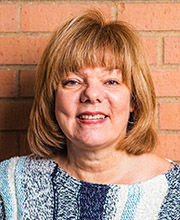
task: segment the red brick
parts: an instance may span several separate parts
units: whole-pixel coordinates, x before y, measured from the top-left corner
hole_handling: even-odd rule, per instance
[[[20,135],[20,148],[19,155],[23,156],[21,155],[27,155],[31,153],[30,148],[29,150],[29,146],[27,140],[27,135],[23,133]]]
[[[175,161],[180,161],[180,149],[179,144],[180,146],[180,134],[159,134],[159,139],[160,143],[156,150],[156,153],[161,156],[165,158],[168,158]]]
[[[111,4],[107,4],[93,5],[89,4],[85,5],[81,4],[76,4],[48,5],[41,4],[39,5],[26,5],[22,6],[22,15],[21,20],[22,18],[21,25],[22,23],[21,30],[25,32],[29,31],[34,32],[39,32],[39,31],[43,32],[50,31],[54,31],[60,23],[72,15],[77,15],[81,12],[85,10],[93,7],[94,8],[99,8],[109,17],[111,16],[110,11],[111,13]]]
[[[171,64],[176,64],[180,63],[180,37],[166,37],[164,41],[164,51],[165,51],[164,57],[164,61],[167,65],[168,63]]]
[[[3,130],[12,130],[26,129],[28,125],[29,121],[29,117],[30,111],[32,105],[31,101],[19,101],[1,100],[0,103],[0,129]]]
[[[39,59],[49,39],[49,37],[0,37],[0,64],[35,64],[39,62]]]
[[[150,4],[145,3],[143,4],[119,4],[118,6],[119,16],[118,14],[118,19],[127,21],[128,22],[133,25],[136,29],[141,30],[180,30],[180,4],[172,4]]]
[[[14,32],[18,31],[18,5],[10,5],[4,4],[6,5],[0,5],[0,32]]]
[[[9,157],[17,156],[18,152],[17,140],[16,133],[14,132],[0,132],[0,161],[7,159],[11,158]]]
[[[145,50],[145,54],[148,62],[150,64],[156,64],[157,54],[156,50],[157,51],[156,47],[157,49],[157,45],[156,38],[148,37],[145,38],[143,38],[141,39]]]
[[[15,80],[16,72],[12,70],[0,70],[0,80],[1,84],[0,89],[0,97],[13,97],[15,94]]]
[[[152,73],[152,77],[154,84],[157,97],[158,96],[179,96],[180,94],[180,70],[155,70],[150,73]]]
[[[172,130],[176,129],[180,129],[180,103],[160,103],[159,114],[159,125],[160,129],[172,129]]]
[[[35,78],[35,71],[25,70],[23,71],[21,71],[20,76],[20,95],[23,96],[33,96],[34,94]]]

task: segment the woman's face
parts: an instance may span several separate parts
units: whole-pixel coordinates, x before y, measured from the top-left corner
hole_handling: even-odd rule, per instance
[[[70,72],[67,77],[62,80],[57,87],[55,105],[55,110],[56,118],[60,127],[68,139],[69,143],[76,146],[86,148],[99,148],[114,145],[126,135],[126,131],[129,114],[131,110],[130,103],[130,93],[124,82],[123,84],[122,73],[116,69],[110,71],[105,68],[99,67],[97,68],[86,68],[82,69],[76,73]]]

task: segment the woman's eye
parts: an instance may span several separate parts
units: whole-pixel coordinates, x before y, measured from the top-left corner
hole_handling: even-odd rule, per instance
[[[66,80],[68,81],[64,81],[63,84],[65,86],[71,86],[79,84],[79,82],[75,80]]]
[[[108,81],[104,84],[111,85],[115,85],[120,84],[115,80],[110,80]]]

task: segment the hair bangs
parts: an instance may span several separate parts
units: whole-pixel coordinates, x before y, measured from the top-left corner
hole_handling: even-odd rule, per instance
[[[122,70],[123,66],[123,62],[125,58],[124,55],[124,47],[122,42],[119,42],[119,39],[116,39],[115,34],[109,34],[106,26],[102,27],[97,26],[96,28],[93,27],[91,31],[83,30],[79,33],[77,33],[77,36],[73,36],[73,39],[69,39],[69,48],[67,44],[66,47],[60,59],[58,71],[63,75],[69,72],[74,72],[78,71],[83,68],[91,67],[93,68],[98,66],[101,67],[105,67],[108,69],[118,69]]]

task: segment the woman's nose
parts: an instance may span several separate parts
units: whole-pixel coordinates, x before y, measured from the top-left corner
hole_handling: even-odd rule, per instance
[[[101,103],[104,99],[104,92],[102,88],[100,86],[96,85],[87,85],[87,87],[83,90],[81,94],[80,101],[83,103]]]

